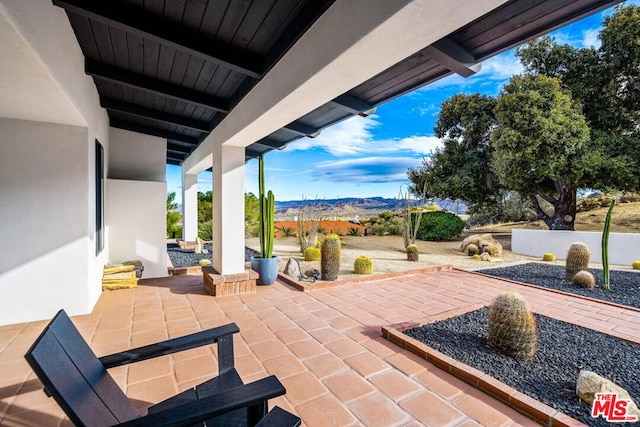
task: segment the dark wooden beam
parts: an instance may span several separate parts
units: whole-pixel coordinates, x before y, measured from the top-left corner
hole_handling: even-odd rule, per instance
[[[482,64],[478,62],[474,56],[469,52],[452,40],[446,37],[430,45],[425,51],[432,59],[448,69],[463,77],[469,77],[480,71]]]
[[[177,165],[177,166],[181,166],[182,162],[177,160],[167,158],[166,164]]]
[[[285,126],[284,128],[298,135],[305,136],[313,138],[319,135],[320,131],[319,129],[313,127],[299,121],[294,121]]]
[[[180,153],[189,154],[191,153],[192,149],[193,148],[187,147],[182,145],[169,142],[167,144],[167,151],[171,151]]]
[[[198,138],[188,136],[173,132],[155,128],[132,123],[119,119],[110,119],[110,126],[112,127],[131,131],[150,135],[177,141],[192,145],[198,145],[200,142]]]
[[[186,155],[178,153],[176,153],[168,151],[167,154],[167,158],[169,159],[173,159],[181,161],[184,161],[186,157]]]
[[[96,78],[112,82],[166,97],[189,103],[193,103],[206,108],[226,113],[228,112],[228,101],[224,99],[202,93],[138,74],[90,59],[85,59],[85,73]]]
[[[245,148],[245,157],[255,158],[259,157],[262,153],[255,150],[249,149],[250,148]]]
[[[53,0],[53,4],[64,8],[67,12],[91,19],[128,33],[136,35],[214,63],[256,79],[262,78],[263,72],[263,59],[246,52],[241,52],[229,45],[209,38],[195,31],[187,29],[126,2],[113,0],[107,1],[85,0]]]
[[[349,95],[344,94],[332,100],[331,103],[332,103],[340,108],[353,114],[357,114],[365,117],[371,114],[375,111],[375,107],[373,107],[367,103],[357,98],[353,97]]]
[[[290,142],[288,141],[278,141],[267,138],[264,138],[251,145],[258,145],[264,147],[268,149],[279,149],[285,146]]]
[[[120,101],[110,98],[100,97],[100,103],[102,107],[110,111],[114,111],[143,118],[178,126],[202,132],[210,132],[209,124],[203,121],[199,121],[176,115]]]

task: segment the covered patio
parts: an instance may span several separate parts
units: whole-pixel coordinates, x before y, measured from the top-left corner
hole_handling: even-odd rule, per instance
[[[421,425],[460,426],[487,425],[508,426],[537,424],[529,418],[423,359],[383,338],[380,327],[405,322],[425,322],[466,312],[487,304],[501,291],[516,290],[526,296],[535,312],[640,343],[640,311],[505,281],[460,270],[446,270],[429,273],[412,274],[302,293],[280,282],[268,287],[260,287],[257,293],[212,299],[204,290],[201,277],[187,276],[141,280],[139,288],[104,293],[92,314],[73,317],[74,322],[99,356],[233,322],[239,326],[241,333],[235,338],[236,366],[245,383],[275,374],[287,388],[287,395],[270,401],[300,416],[307,426],[416,426]],[[41,425],[70,425],[54,401],[46,397],[40,384],[22,356],[47,322],[42,321],[0,327],[0,424],[10,426]],[[216,368],[216,354],[209,347],[113,369],[111,373],[126,393],[141,409],[214,376]],[[559,426],[576,424],[552,410],[549,414]]]

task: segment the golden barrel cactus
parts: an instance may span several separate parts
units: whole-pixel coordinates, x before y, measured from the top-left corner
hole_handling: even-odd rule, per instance
[[[537,345],[537,324],[525,298],[516,292],[508,292],[495,298],[489,310],[489,344],[502,353],[520,360],[531,361],[535,356]]]
[[[587,270],[590,260],[590,256],[591,254],[589,248],[585,243],[577,242],[572,243],[568,251],[565,263],[566,276],[566,280],[572,280],[574,275],[581,270]]]
[[[371,258],[363,256],[358,256],[354,262],[354,273],[359,274],[372,274],[372,262]]]

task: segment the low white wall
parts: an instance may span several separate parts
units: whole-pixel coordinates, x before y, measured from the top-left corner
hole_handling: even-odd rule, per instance
[[[140,259],[144,266],[143,278],[160,277],[167,276],[166,225],[166,182],[157,182],[108,179],[106,185],[106,209],[107,231],[109,235],[109,257],[111,264],[134,259]]]
[[[591,253],[591,262],[601,263],[601,232],[562,231],[540,230],[531,230],[513,229],[512,234],[511,247],[513,252],[520,254],[532,256],[541,256],[545,253],[553,253],[560,259],[564,259],[571,244],[575,242],[582,242],[589,246]],[[634,233],[610,233],[609,242],[609,264],[629,265],[634,261],[640,260],[640,234]]]

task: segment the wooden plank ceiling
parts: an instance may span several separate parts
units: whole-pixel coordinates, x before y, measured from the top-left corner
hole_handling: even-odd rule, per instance
[[[335,0],[52,0],[53,4],[64,8],[86,59],[85,72],[94,78],[102,106],[108,110],[111,126],[151,135],[167,138],[167,163],[180,165],[184,160]],[[472,75],[479,68],[474,64],[575,20],[615,4],[620,0],[512,0],[498,8],[317,109],[248,147],[245,152],[247,160],[303,137],[313,137],[324,128],[357,114],[365,115],[381,104],[455,72],[464,76]]]

